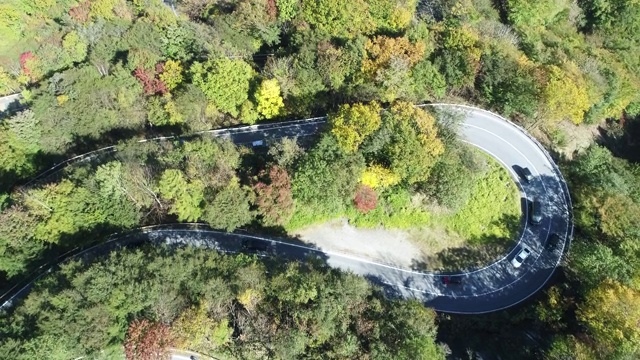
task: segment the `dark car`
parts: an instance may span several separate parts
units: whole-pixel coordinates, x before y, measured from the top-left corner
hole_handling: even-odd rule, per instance
[[[533,175],[530,170],[526,167],[522,167],[514,164],[513,168],[518,175],[520,177],[527,182],[529,182],[533,179]]]
[[[545,247],[548,251],[552,251],[556,249],[561,239],[559,235],[555,233],[552,233],[547,239],[545,243]]]
[[[542,209],[541,202],[535,198],[534,199],[530,201],[529,216],[529,221],[532,225],[536,225],[540,224],[543,218],[543,213]]]
[[[242,241],[242,250],[246,252],[253,253],[264,253],[268,251],[269,249],[269,243],[266,241],[261,240],[257,239],[246,239]]]
[[[530,170],[526,167],[522,168],[521,169],[521,177],[528,182],[530,182],[532,179],[533,181],[533,176]]]
[[[461,284],[462,282],[462,276],[458,275],[445,275],[447,276],[442,276],[441,280],[443,284],[447,285],[452,284]]]

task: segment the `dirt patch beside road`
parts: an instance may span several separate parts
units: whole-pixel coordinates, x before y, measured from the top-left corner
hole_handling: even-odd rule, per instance
[[[300,229],[292,234],[307,243],[312,244],[325,251],[350,255],[376,262],[401,268],[424,271],[457,271],[486,265],[500,257],[509,246],[470,246],[467,241],[457,234],[448,232],[442,228],[433,228],[425,227],[403,230],[376,228],[358,228],[349,224],[346,219],[338,219]]]
[[[295,235],[305,242],[315,245],[323,250],[352,255],[380,263],[410,269],[414,261],[426,258],[427,253],[416,242],[411,240],[411,236],[408,231],[399,230],[357,228],[349,224],[345,218],[315,225],[296,231]]]

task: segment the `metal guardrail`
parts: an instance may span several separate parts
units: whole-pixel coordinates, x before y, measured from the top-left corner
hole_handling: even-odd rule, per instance
[[[180,135],[164,136],[152,138],[139,139],[137,143],[168,141],[185,139],[208,134],[218,137],[235,134],[253,132],[274,129],[284,126],[294,126],[299,124],[318,123],[326,122],[326,117],[313,117],[315,118],[301,119],[275,123],[269,123],[217,129],[206,130],[188,134]],[[42,178],[53,174],[73,164],[92,159],[101,155],[111,153],[117,152],[117,145],[112,145],[72,157],[54,165],[38,174],[23,185],[27,186]]]

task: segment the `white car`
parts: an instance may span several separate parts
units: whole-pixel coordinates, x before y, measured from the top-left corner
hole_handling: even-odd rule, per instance
[[[262,140],[256,140],[258,141],[253,141],[252,144],[253,147],[262,146],[264,146],[264,141]]]
[[[519,268],[523,263],[530,255],[531,254],[531,250],[525,246],[523,246],[521,250],[511,261],[512,265],[516,268]]]

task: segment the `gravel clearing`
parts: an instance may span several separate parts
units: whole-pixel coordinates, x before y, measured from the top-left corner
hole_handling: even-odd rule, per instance
[[[420,262],[427,258],[427,253],[423,247],[413,239],[409,232],[395,229],[390,230],[382,228],[370,229],[357,228],[348,224],[347,219],[339,219],[301,229],[294,233],[303,241],[312,244],[326,251],[336,252],[355,256],[380,263],[410,269],[415,262]]]

